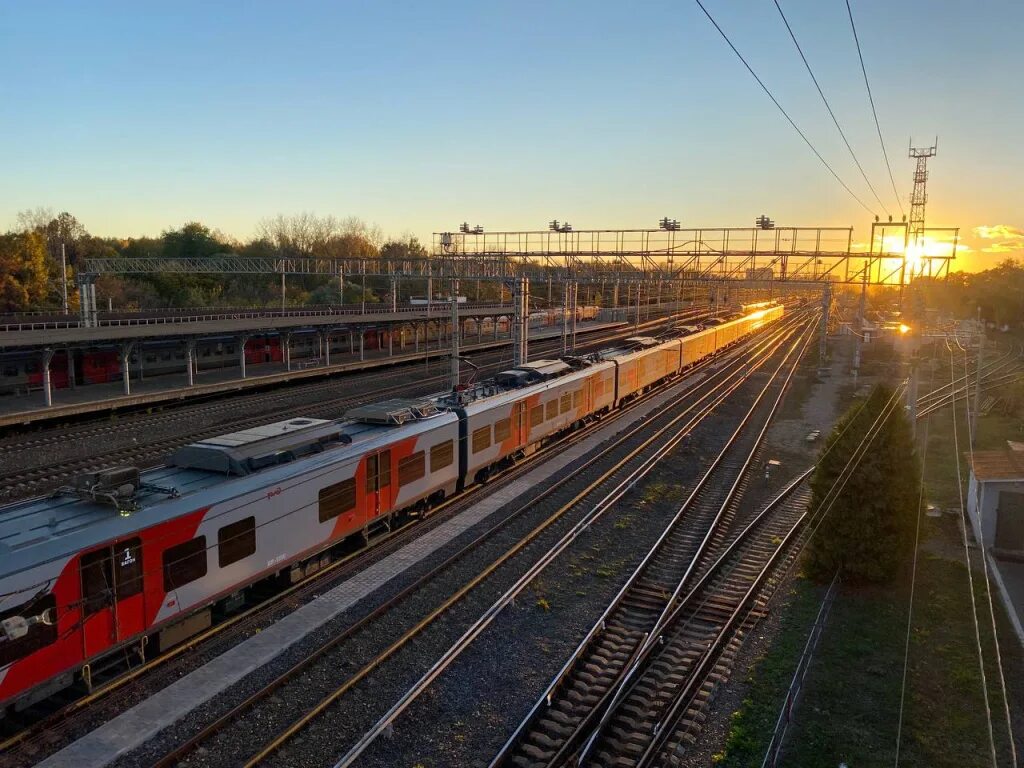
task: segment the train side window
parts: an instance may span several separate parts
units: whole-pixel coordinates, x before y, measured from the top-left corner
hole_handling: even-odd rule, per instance
[[[319,521],[323,523],[355,508],[356,504],[356,482],[354,477],[346,480],[320,489],[319,494]]]
[[[558,415],[558,399],[553,399],[546,404],[546,418],[549,420],[556,418]]]
[[[490,447],[491,443],[491,427],[488,425],[474,430],[472,437],[472,449],[474,453],[480,452]]]
[[[399,485],[402,486],[412,483],[423,478],[425,474],[425,454],[423,450],[399,460],[398,471]]]
[[[566,393],[560,397],[560,407],[561,413],[565,414],[571,410],[572,404],[572,393]]]
[[[376,454],[367,456],[366,475],[366,493],[375,492],[377,488],[378,458]]]
[[[163,552],[163,571],[165,591],[172,591],[205,576],[207,572],[206,539],[204,535],[169,548]]]
[[[390,449],[382,452],[379,456],[379,470],[380,478],[379,487],[382,488],[389,486],[391,482],[391,453]]]
[[[143,574],[142,543],[140,538],[136,537],[116,543],[114,550],[114,556],[113,563],[116,595],[119,600],[141,593],[143,589]]]
[[[30,626],[27,633],[22,637],[0,643],[0,669],[56,641],[58,636],[58,626],[37,623]],[[51,619],[56,619],[56,597],[50,593],[4,611],[0,612],[0,621],[15,616],[26,618],[33,617],[49,612]]]
[[[113,597],[113,578],[110,547],[105,547],[82,555],[80,561],[83,612],[85,616],[92,615],[112,603]]]
[[[256,553],[256,532],[254,515],[220,528],[218,532],[218,565],[222,568]]]
[[[145,356],[145,362],[149,363],[153,363],[157,362],[157,355],[154,353],[147,353]]]
[[[502,419],[494,423],[494,443],[500,443],[511,437],[511,419]]]
[[[544,419],[544,405],[537,405],[530,409],[530,427],[536,427],[541,425]]]
[[[443,443],[437,444],[430,449],[430,470],[432,473],[449,466],[453,463],[454,455],[453,441],[450,440]]]
[[[572,393],[572,404],[573,408],[577,408],[581,406],[582,402],[582,390],[577,390]]]

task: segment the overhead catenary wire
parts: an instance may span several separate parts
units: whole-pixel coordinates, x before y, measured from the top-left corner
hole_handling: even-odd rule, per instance
[[[988,565],[988,556],[983,543],[980,549],[993,641],[995,651],[996,663],[1003,701],[1012,765],[1016,768],[1018,763],[1012,723],[997,627],[992,598],[992,588]],[[969,435],[977,435],[977,423],[980,417],[980,404],[975,401],[974,424],[971,423],[970,400],[966,393],[966,384],[964,401],[966,417],[968,423]],[[965,382],[969,374],[969,363],[967,350],[965,347],[963,358],[964,362]],[[969,439],[969,449],[972,467],[974,464],[974,441]],[[979,505],[978,514],[980,520],[981,510]],[[980,374],[980,357],[979,359],[979,376]]]
[[[924,478],[927,465],[927,459],[929,439],[930,416],[926,416],[924,424],[922,439],[923,448],[922,453],[919,497],[916,509],[916,521],[911,580],[906,631],[897,728],[894,765],[898,767],[900,756],[908,670],[910,645],[912,629],[914,601],[917,575],[921,525],[924,503]],[[934,367],[932,367],[929,378],[929,388],[934,385]]]
[[[894,179],[885,144],[882,134],[872,93],[852,12],[850,1],[846,0],[846,5],[861,68],[882,152],[896,199],[902,216],[905,212]]]
[[[787,112],[746,60],[719,25],[700,0],[694,0],[732,50],[789,123],[829,172],[854,200],[871,215],[877,216],[876,212],[871,209],[842,179],[816,148]]]
[[[775,5],[798,52],[825,106],[843,141],[866,184],[882,209],[888,212],[888,208],[881,199],[866,173],[840,124],[813,71],[778,0],[773,0]]]
[[[974,585],[967,534],[968,521],[964,505],[964,498],[960,462],[956,408],[957,394],[954,388],[952,415],[953,425],[954,453],[956,461],[956,474],[960,508],[960,521],[967,574],[976,646],[978,655],[980,679],[985,710],[992,768],[998,768],[990,703],[983,654]],[[946,342],[950,355],[950,373],[951,383],[954,382],[954,372],[955,366],[953,348]],[[962,347],[956,338],[957,345]]]

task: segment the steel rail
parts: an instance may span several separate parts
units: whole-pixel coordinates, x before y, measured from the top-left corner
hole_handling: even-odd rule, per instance
[[[379,735],[415,700],[430,686],[433,682],[493,621],[497,615],[586,530],[604,514],[640,478],[628,478],[609,494],[604,497],[567,533],[538,560],[495,602],[423,676],[410,690],[406,692],[370,730],[335,764],[334,768],[348,768]],[[719,399],[724,400],[728,394]]]
[[[569,475],[546,489],[540,497],[521,507],[404,589],[396,596],[309,656],[273,680],[268,685],[210,724],[159,762],[157,766],[169,766],[221,730],[239,716],[339,645],[346,639],[427,583],[437,574],[473,550],[498,530],[529,510],[536,501],[552,494],[573,478]],[[351,678],[315,711],[308,712],[249,762],[250,766],[274,751],[302,727],[390,656],[469,591],[468,584],[432,615],[421,622],[390,647],[373,662]],[[722,374],[728,379],[737,375],[735,371],[730,372],[727,367],[735,364],[744,351],[742,348],[730,351],[731,358],[715,359],[690,370],[689,374],[703,370],[704,365],[719,364],[722,370],[713,372],[705,379],[677,395],[679,401],[692,397],[693,389],[709,385],[714,386],[713,377]],[[621,445],[648,425],[639,423],[616,438],[604,451],[609,451]],[[528,535],[530,539],[519,542],[524,546],[558,518],[554,514]],[[659,436],[698,404],[692,403],[691,407],[659,432]],[[533,468],[536,461],[517,465],[523,472]],[[683,382],[677,379],[661,389],[668,389]],[[763,340],[752,340],[758,346],[763,347],[770,343]],[[628,410],[639,406],[644,401],[640,400],[629,405]],[[550,450],[562,450],[566,445],[559,443]],[[505,561],[515,553],[506,552],[501,561]],[[590,435],[586,433],[573,433],[580,439]],[[607,418],[598,422],[598,427],[608,423]],[[624,410],[613,417],[618,418],[628,411]],[[484,573],[471,586],[483,580]],[[486,574],[497,568],[498,562]],[[640,448],[629,455],[634,456]],[[494,480],[487,487],[493,487]]]
[[[401,535],[404,542],[411,527],[407,524],[374,541],[370,549],[361,549],[334,562],[322,569],[238,614],[218,623],[181,645],[148,661],[61,708],[44,719],[0,741],[0,752],[4,752],[42,732],[51,732],[76,712],[105,698],[127,684],[153,671],[240,623],[259,618],[260,614],[274,608],[285,598],[299,591],[316,587],[340,568],[347,565],[358,566],[352,560],[377,556],[380,547]],[[550,454],[564,449],[588,436],[590,429],[574,432],[536,452],[528,461],[519,463],[492,477],[487,486],[492,489],[500,482],[510,480],[532,467]],[[467,502],[479,487],[473,486],[462,494],[450,497],[417,520],[434,518],[454,505]],[[686,372],[688,377],[715,365],[727,365],[732,361],[727,357],[716,357],[701,363]],[[651,391],[648,397],[684,382],[674,379],[663,386]],[[615,414],[613,418],[618,418],[644,401],[637,400]],[[744,347],[730,351],[730,355],[741,353]],[[607,417],[598,426],[608,423]],[[749,341],[756,344],[759,340],[753,339]]]
[[[751,407],[747,415],[736,429],[653,546],[573,653],[531,710],[491,762],[491,768],[508,765],[512,759],[513,750],[524,743],[527,735],[553,704],[555,696],[575,668],[594,652],[593,645],[604,632],[611,616],[625,606],[626,600],[646,573],[684,518],[748,425],[767,390],[766,386]],[[707,549],[713,535],[736,496],[797,367],[795,363],[787,375],[756,437],[698,546],[656,619],[640,639],[632,655],[634,659],[643,653],[657,637],[659,630]],[[577,745],[577,741],[602,713],[631,667],[631,661],[611,680],[595,706],[588,709],[579,723],[570,727],[573,731],[550,756],[539,762],[548,766],[563,765]],[[779,368],[783,367],[791,354],[800,346],[797,363],[802,357],[813,331],[813,323],[802,340],[797,340]]]

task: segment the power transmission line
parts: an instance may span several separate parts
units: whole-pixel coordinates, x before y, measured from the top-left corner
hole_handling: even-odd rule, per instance
[[[864,61],[849,0],[845,0],[861,67],[866,88],[868,95],[881,148],[892,186],[901,214],[905,214],[895,183],[882,134]]]
[[[827,110],[864,180],[882,209],[888,212],[888,208],[882,201],[863,168],[824,93],[778,1],[773,1],[805,66]]]
[[[694,0],[739,59],[790,124],[820,161],[849,194],[871,215],[877,216],[850,188],[823,157],[770,91],[708,11],[700,0]]]
[[[962,537],[975,638],[979,664],[979,673],[986,719],[991,761],[993,768],[997,768],[998,764],[994,737],[992,717],[981,639],[970,553],[967,538],[967,529],[969,523],[965,509],[962,477],[961,473],[956,410],[957,406],[956,386],[954,382],[955,368],[954,353],[947,336],[946,344],[950,354],[950,365],[951,387],[953,391],[953,425],[954,453],[956,460],[956,475],[958,486]],[[986,555],[982,545],[982,556]],[[954,337],[959,347],[959,339]]]

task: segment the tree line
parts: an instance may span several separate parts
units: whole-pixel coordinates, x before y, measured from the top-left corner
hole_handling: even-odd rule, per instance
[[[265,257],[371,258],[419,258],[427,256],[427,249],[413,235],[385,238],[380,228],[353,217],[340,219],[306,213],[290,216],[281,215],[261,221],[253,238],[243,242],[195,221],[153,237],[123,238],[93,236],[73,214],[40,208],[19,212],[15,228],[0,236],[0,312],[61,310],[65,271],[67,276],[69,310],[76,311],[78,302],[74,276],[79,264],[90,258],[117,257],[208,258],[224,254]],[[139,276],[101,275],[96,282],[97,306],[128,310],[174,307],[225,306],[267,306],[280,304],[280,279],[274,275],[223,275],[217,274],[165,275],[156,274]],[[389,289],[384,280],[346,281],[342,292],[337,280],[324,276],[289,276],[287,299],[290,305],[328,304],[381,301]]]

